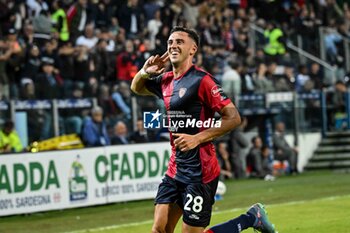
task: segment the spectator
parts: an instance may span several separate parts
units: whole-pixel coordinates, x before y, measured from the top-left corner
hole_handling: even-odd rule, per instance
[[[96,16],[94,20],[97,29],[98,28],[100,29],[105,28],[109,28],[111,25],[111,20],[112,18],[115,14],[115,10],[111,2],[111,0],[102,0],[97,3]]]
[[[265,53],[267,54],[272,61],[280,61],[282,54],[283,56],[286,52],[285,45],[285,37],[283,32],[275,23],[269,22],[267,26],[267,28],[264,32],[264,35],[267,41],[267,43],[265,47],[264,48]]]
[[[50,40],[51,38],[51,30],[52,26],[51,23],[51,19],[49,15],[49,12],[45,10],[41,10],[41,12],[36,16],[33,19],[34,38],[34,43],[36,43],[40,49],[45,43],[45,42]]]
[[[52,22],[52,27],[55,34],[55,38],[60,40],[58,41],[62,42],[67,42],[69,39],[69,31],[67,15],[66,14],[63,3],[61,0],[54,0],[52,4],[53,12],[51,16]]]
[[[263,173],[262,164],[262,153],[261,155],[262,142],[261,138],[258,136],[256,136],[252,138],[251,143],[252,141],[252,146],[247,156],[247,167],[250,172],[250,177],[257,177],[262,178],[266,175]]]
[[[228,5],[232,10],[236,11],[238,10],[241,3],[241,0],[228,0]]]
[[[43,47],[41,49],[41,56],[44,57],[48,57],[54,60],[55,72],[55,73],[59,73],[59,70],[55,67],[59,67],[58,50],[58,42],[56,39],[52,38],[52,39],[45,42]]]
[[[155,54],[154,50],[151,47],[151,43],[149,39],[144,39],[142,44],[140,46],[138,52],[138,59],[140,63],[144,63],[148,58],[154,54]]]
[[[161,28],[163,24],[161,20],[161,15],[160,10],[157,10],[155,13],[154,18],[148,21],[147,27],[148,33],[150,35],[148,35],[151,45],[151,49],[155,49],[156,45],[156,37],[158,33],[159,33]]]
[[[28,120],[27,119],[28,137],[28,141],[31,142],[49,138],[50,134],[51,120],[51,115],[47,113],[44,109],[30,109],[26,111]],[[26,79],[22,81],[21,87],[21,91],[20,95],[23,100],[35,100],[37,99],[35,91],[35,87],[34,82],[30,79]]]
[[[241,78],[239,73],[241,67],[239,63],[237,62],[228,62],[227,66],[224,69],[224,73],[222,77],[222,86],[223,90],[228,96],[232,100],[234,100],[236,96],[237,96],[241,94]]]
[[[11,121],[7,121],[4,125],[2,130],[0,132],[0,152],[3,153],[19,152],[23,151],[23,146],[17,133],[14,128],[14,123]]]
[[[250,51],[250,50],[248,47],[248,37],[246,33],[242,31],[239,31],[237,36],[234,40],[234,47],[233,51],[237,53],[239,57],[245,57],[249,55]]]
[[[60,111],[60,116],[63,118],[64,132],[61,133],[68,134],[72,134],[74,133],[78,135],[81,135],[82,127],[83,123],[83,119],[82,117],[85,111],[85,110],[74,108],[68,108]],[[83,92],[82,88],[78,85],[74,85],[70,94],[71,95],[66,97],[73,99],[79,99],[83,97]]]
[[[276,91],[280,91],[281,92],[285,91],[286,92],[295,91],[295,83],[296,79],[294,73],[294,68],[290,66],[286,65],[284,68],[284,74],[276,78],[275,85],[275,87]]]
[[[267,181],[273,181],[276,179],[275,178],[272,174],[272,164],[269,159],[270,154],[269,147],[263,145],[262,142],[261,138],[258,136],[256,136],[252,138],[252,147],[249,152],[247,158],[247,164],[250,171],[250,176],[253,177],[257,177],[263,179]]]
[[[278,72],[278,66],[276,62],[272,61],[273,62],[269,61],[271,62],[267,63],[267,69],[266,76],[267,80],[268,80],[274,84],[275,84],[276,79],[279,74],[278,75],[279,70]]]
[[[214,42],[214,39],[210,29],[210,25],[211,26],[207,18],[205,17],[200,17],[198,23],[198,29],[197,29],[201,37],[200,40],[203,46],[207,45],[212,46],[213,46]]]
[[[256,54],[253,59],[254,60],[254,64],[257,64],[258,65],[262,63],[265,63],[267,59],[265,54],[263,50],[261,49],[257,49]]]
[[[246,118],[242,118],[242,123],[235,130],[231,131],[228,143],[228,147],[230,154],[230,160],[233,167],[235,178],[245,178],[246,176],[246,155],[242,153],[243,149],[248,147],[249,143],[249,142],[243,132],[247,125],[247,120]]]
[[[297,31],[300,32],[301,37],[302,41],[303,49],[309,52],[311,52],[312,46],[316,38],[317,32],[318,34],[317,28],[319,21],[315,18],[316,16],[314,11],[310,9],[310,11],[307,6],[305,6],[300,9],[299,14],[299,15],[296,19],[295,26]]]
[[[240,74],[242,83],[241,89],[243,94],[253,94],[255,90],[255,87],[252,75],[251,67],[249,67],[249,64],[243,64],[242,67]]]
[[[85,96],[92,96],[91,89],[89,91],[89,85],[90,87],[96,83],[96,78],[92,80],[92,65],[93,63],[91,55],[88,51],[88,48],[83,46],[76,46],[74,49],[74,73],[73,82],[79,83],[79,85],[82,85],[85,89]]]
[[[5,1],[0,1],[0,17],[1,21],[0,28],[0,36],[5,35],[9,28],[13,27],[12,17],[11,17],[12,15],[14,4],[9,4],[9,2]]]
[[[21,85],[20,98],[24,100],[35,100],[36,98],[35,91],[35,87],[34,83],[32,79],[23,79]]]
[[[76,41],[76,45],[79,46],[83,46],[90,50],[97,44],[98,40],[99,39],[95,36],[94,27],[92,24],[89,24],[85,26],[84,34],[78,37]]]
[[[347,115],[346,110],[346,95],[347,89],[345,84],[341,81],[337,81],[335,85],[335,91],[334,91],[332,99],[332,103],[334,107],[334,116],[333,114],[334,120],[334,126],[336,130],[341,130],[346,128],[347,123],[346,119]]]
[[[231,25],[230,21],[226,21],[224,24],[224,27],[222,33],[223,41],[227,50],[232,51],[234,47],[233,32],[231,29]]]
[[[296,91],[300,93],[301,92],[306,92],[311,89],[313,88],[313,83],[310,79],[307,68],[305,65],[300,65],[299,68],[299,73],[296,78]]]
[[[137,56],[135,50],[134,45],[132,40],[127,40],[125,43],[125,50],[118,55],[117,58],[116,62],[117,74],[117,80],[128,81],[130,81],[134,76],[137,73],[138,69],[137,64],[136,66]]]
[[[113,37],[115,37],[112,32],[107,30],[106,28],[102,28],[98,37],[101,41],[102,40],[106,41],[107,44],[105,50],[110,54],[114,56],[115,55],[114,53],[116,49],[115,38]]]
[[[29,47],[33,45],[34,39],[34,31],[33,26],[31,22],[26,22],[24,25],[23,30],[23,34],[21,35],[21,39],[25,45],[25,47]]]
[[[163,23],[162,28],[161,26],[160,30],[156,36],[155,46],[156,51],[154,52],[161,54],[165,51],[167,50],[167,42],[169,31],[170,31],[169,26]]]
[[[122,6],[119,11],[118,18],[120,25],[126,32],[126,37],[129,39],[133,39],[137,36],[142,32],[143,25],[141,19],[143,17],[142,10],[139,6],[138,0],[128,0],[127,3]]]
[[[285,124],[282,122],[278,122],[275,126],[275,132],[273,137],[274,153],[274,159],[282,162],[286,160],[288,161],[290,168],[289,174],[290,173],[298,173],[297,163],[298,161],[297,157],[298,149],[295,147],[291,147],[286,140],[284,135],[285,131]]]
[[[48,11],[49,9],[49,7],[45,0],[27,0],[26,3],[27,4],[29,17],[33,17],[38,16],[44,9],[44,11]]]
[[[106,122],[107,126],[114,125],[118,118],[118,112],[115,104],[110,93],[110,86],[106,84],[100,84],[98,90],[99,88],[97,97],[98,105],[103,109],[105,122]]]
[[[113,81],[113,77],[114,71],[113,73],[112,59],[107,50],[108,42],[107,40],[103,39],[99,39],[97,43],[96,47],[92,52],[91,57],[93,61],[94,65],[94,75],[99,83],[109,83]]]
[[[220,165],[221,170],[220,171],[220,179],[223,180],[233,178],[233,171],[230,159],[230,155],[227,149],[227,143],[223,141],[219,141],[217,145],[217,153],[218,161]]]
[[[60,73],[61,76],[64,81],[64,97],[67,97],[71,95],[72,89],[75,84],[77,85],[79,84],[75,81],[79,81],[78,77],[74,75],[75,66],[74,66],[76,49],[72,46],[72,43],[68,41],[69,42],[62,42],[60,47],[58,51],[58,61]],[[80,86],[84,85],[81,80]]]
[[[191,28],[196,28],[198,21],[199,11],[199,7],[195,0],[189,0],[188,2],[184,0],[181,0],[181,1],[183,5],[183,15],[184,19],[188,22],[188,26]]]
[[[85,119],[83,123],[82,137],[83,143],[84,141],[85,146],[89,147],[104,146],[110,145],[110,141],[109,137],[107,133],[107,129],[105,123],[103,119],[103,112],[102,108],[97,106],[98,107],[94,107],[91,111],[91,118],[89,117]]]
[[[18,39],[17,30],[13,28],[8,29],[7,40],[6,45],[10,47],[12,52],[10,57],[8,58],[6,68],[7,75],[9,79],[10,87],[10,97],[15,99],[18,98],[19,93],[18,92],[18,87],[20,82],[21,74],[21,66],[23,61],[24,51],[23,46]]]
[[[112,97],[117,107],[123,114],[126,119],[131,119],[131,111],[130,107],[131,103],[131,96],[130,89],[129,85],[125,82],[121,82],[116,90],[113,92]]]
[[[10,47],[7,41],[3,40],[0,37],[0,95],[1,95],[0,99],[9,99],[10,95],[10,89],[9,91],[10,85],[10,81],[8,75],[6,71],[7,62],[8,62],[12,54],[12,47]]]
[[[313,82],[314,84],[314,88],[317,90],[322,90],[324,86],[324,82],[323,73],[321,69],[319,64],[315,62],[314,61],[311,65],[308,75]]]
[[[75,42],[78,37],[80,36],[85,28],[85,26],[89,21],[89,17],[87,9],[87,5],[88,1],[86,0],[79,0],[71,6],[68,10],[67,12],[68,26],[69,24],[70,40],[74,42]]]
[[[180,0],[174,0],[170,5],[169,7],[170,11],[170,19],[171,25],[172,27],[176,25],[180,25],[180,22],[183,16],[183,11],[184,13],[182,1]]]
[[[275,176],[273,174],[273,170],[272,163],[270,160],[270,149],[267,145],[263,145],[261,149],[262,161],[262,168],[263,172],[265,175],[264,180],[268,180],[273,181],[275,180]]]
[[[124,30],[121,28],[120,27],[119,22],[117,18],[118,17],[112,17],[111,20],[111,25],[108,29],[108,30],[114,38],[118,37],[116,36],[121,34],[120,33],[122,30],[125,34],[125,30]]]
[[[51,99],[58,98],[62,97],[62,93],[63,81],[60,76],[54,73],[54,61],[52,58],[46,57],[42,57],[41,61],[42,65],[42,71],[35,77],[36,91],[37,97],[40,99]]]
[[[342,62],[344,58],[339,55],[338,50],[337,44],[341,42],[342,39],[340,34],[334,29],[332,28],[328,28],[325,35],[323,39],[324,40],[327,57],[327,61],[328,61],[333,65],[337,64],[342,63]]]
[[[136,129],[130,136],[130,142],[135,143],[144,143],[149,142],[149,138],[147,130],[144,128],[144,124],[143,119],[138,119],[136,125]]]
[[[157,10],[160,14],[160,7],[159,2],[158,4],[156,0],[150,0],[145,2],[143,7],[145,15],[145,21],[146,23],[155,18],[155,17]]]
[[[325,0],[325,5],[323,7],[323,11],[322,9],[323,15],[323,21],[325,25],[333,25],[336,20],[339,20],[343,18],[343,13],[337,2],[334,0],[327,0],[326,2]]]
[[[258,69],[256,73],[254,75],[254,81],[255,89],[256,93],[265,93],[274,91],[274,88],[273,83],[271,80],[267,79],[267,68],[265,64],[263,63],[261,63],[258,67]]]
[[[120,121],[118,121],[114,126],[113,136],[112,136],[111,140],[111,144],[114,145],[118,145],[129,144],[128,134],[128,130],[126,125],[124,122]]]
[[[38,47],[35,45],[33,45],[28,48],[27,47],[26,62],[22,70],[22,78],[21,82],[22,84],[23,78],[29,78],[33,80],[37,76],[40,71],[41,63],[40,51]]]

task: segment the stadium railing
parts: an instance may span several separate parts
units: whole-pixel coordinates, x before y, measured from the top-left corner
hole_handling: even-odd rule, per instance
[[[335,107],[333,106],[332,99],[333,92],[316,91],[311,93],[281,92],[262,94],[239,95],[236,99],[236,104],[240,112],[244,116],[248,116],[271,115],[272,122],[285,121],[288,131],[305,132],[319,132],[325,135],[327,131],[334,130],[334,121]],[[98,104],[96,98],[91,99],[66,99],[44,100],[22,100],[0,101],[0,114],[3,124],[5,119],[12,119],[15,123],[16,129],[20,131],[20,137],[28,138],[28,132],[23,132],[27,127],[29,119],[26,117],[22,118],[17,116],[19,113],[26,114],[29,110],[44,111],[50,116],[47,119],[51,121],[53,136],[61,136],[60,127],[62,115],[59,113],[63,110],[71,109],[79,112],[81,109],[90,109]],[[350,130],[350,94],[348,91],[344,96],[346,105],[344,115],[345,128]],[[141,108],[136,101],[132,101],[133,121],[137,120],[139,112]]]
[[[90,109],[97,105],[97,98],[83,98],[81,99],[64,99],[42,100],[20,100],[0,101],[0,116],[1,121],[0,124],[3,124],[6,119],[15,122],[16,129],[20,136],[24,146],[28,146],[28,121],[39,120],[28,117],[30,111],[34,110],[36,115],[34,116],[38,116],[40,111],[44,113],[44,120],[50,122],[46,122],[49,126],[49,131],[52,132],[52,136],[60,136],[60,124],[62,124],[60,120],[61,116],[60,111],[63,110],[67,110],[71,109],[75,110],[84,109]]]

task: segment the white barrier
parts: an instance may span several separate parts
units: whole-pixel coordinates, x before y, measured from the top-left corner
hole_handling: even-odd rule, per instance
[[[171,151],[169,143],[158,143],[156,144],[144,144],[106,147],[76,150],[43,152],[34,154],[30,153],[4,155],[0,156],[0,216],[79,207],[134,200],[154,198],[158,185],[166,170]]]

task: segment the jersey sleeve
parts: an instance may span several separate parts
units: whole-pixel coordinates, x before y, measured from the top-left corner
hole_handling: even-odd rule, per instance
[[[147,80],[145,83],[145,85],[148,91],[149,91],[156,95],[157,97],[162,98],[162,92],[161,83],[163,75],[162,74],[152,79]]]
[[[225,106],[232,102],[231,101],[223,91],[223,90],[216,80],[212,77],[208,75],[207,75],[202,78],[199,88],[198,92],[200,101],[210,108],[217,112],[221,112],[219,111]]]

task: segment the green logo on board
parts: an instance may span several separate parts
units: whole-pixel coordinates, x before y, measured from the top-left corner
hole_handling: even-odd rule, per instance
[[[87,177],[83,167],[81,163],[80,162],[80,157],[81,156],[77,155],[76,160],[72,163],[69,176],[69,185],[70,201],[79,201],[87,199],[88,194],[88,190]]]

